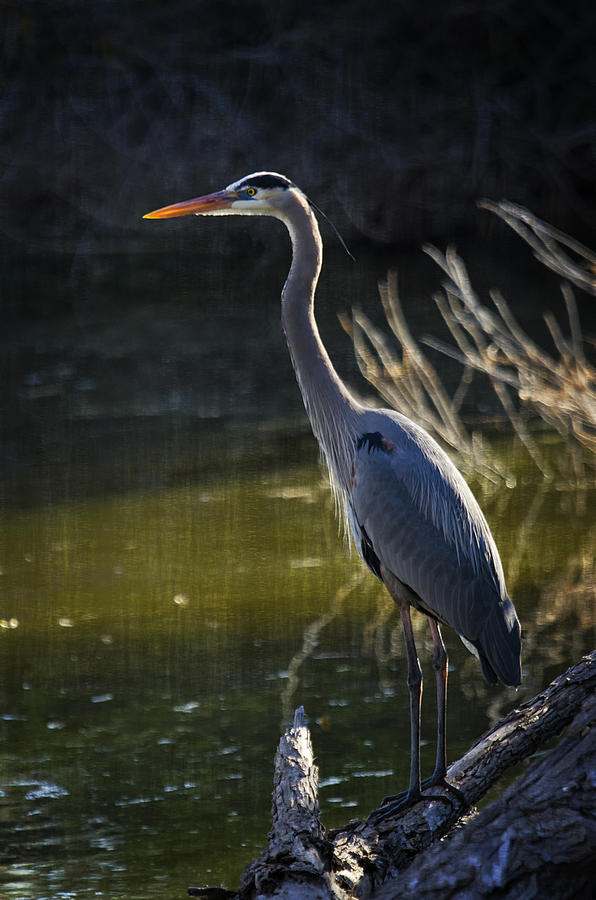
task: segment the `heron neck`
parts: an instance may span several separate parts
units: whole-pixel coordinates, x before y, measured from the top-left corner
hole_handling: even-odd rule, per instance
[[[305,197],[303,202],[297,202],[290,216],[283,217],[291,236],[293,254],[291,267],[282,292],[282,322],[290,354],[307,413],[333,479],[340,487],[347,488],[350,480],[354,443],[357,433],[358,406],[336,372],[321,339],[314,315],[314,295],[322,264],[322,243],[317,221]]]

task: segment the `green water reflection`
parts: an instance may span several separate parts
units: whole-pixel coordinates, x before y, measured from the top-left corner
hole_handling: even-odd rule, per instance
[[[246,436],[220,430],[203,449],[212,462],[200,475],[157,490],[113,491],[102,497],[12,511],[3,518],[0,659],[3,673],[1,719],[1,829],[4,893],[8,897],[183,897],[187,883],[235,886],[242,869],[260,847],[268,829],[273,752],[286,717],[302,702],[310,718],[320,771],[323,818],[331,826],[367,812],[382,796],[407,782],[408,716],[402,639],[390,601],[341,545],[330,494],[310,444],[296,434],[273,467],[267,448],[273,438],[249,439],[251,465],[242,465]],[[446,636],[451,656],[449,727],[449,757],[457,757],[499,714],[539,688],[594,644],[595,491],[546,491],[531,472],[520,472],[516,489],[484,490],[483,502],[499,544],[525,634],[524,684],[520,692],[485,687],[476,663],[450,632]],[[423,711],[423,767],[430,771],[434,757],[434,697],[428,688]],[[416,624],[423,667],[431,685],[429,633],[421,617]]]

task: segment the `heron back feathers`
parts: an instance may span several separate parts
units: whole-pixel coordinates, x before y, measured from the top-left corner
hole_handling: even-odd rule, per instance
[[[406,587],[411,602],[425,613],[454,628],[466,643],[476,649],[486,680],[513,684],[520,683],[520,629],[513,605],[507,594],[501,561],[485,517],[463,477],[444,452],[428,434],[405,417],[393,412],[371,411],[363,415],[364,428],[356,443],[349,507],[351,529],[359,552],[377,577],[385,570]]]

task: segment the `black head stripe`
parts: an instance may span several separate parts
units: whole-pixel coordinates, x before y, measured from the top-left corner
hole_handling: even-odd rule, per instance
[[[247,178],[240,183],[237,187],[252,186],[259,188],[282,188],[286,189],[292,186],[292,182],[283,176],[271,173],[266,173]]]

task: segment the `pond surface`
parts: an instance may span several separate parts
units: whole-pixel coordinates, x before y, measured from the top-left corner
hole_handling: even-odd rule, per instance
[[[1,526],[0,690],[0,889],[6,898],[183,898],[188,884],[235,887],[245,866],[263,845],[270,821],[273,758],[279,735],[299,704],[306,708],[320,770],[322,819],[329,827],[366,814],[385,795],[407,785],[409,761],[409,724],[403,639],[390,599],[342,544],[328,486],[303,416],[271,310],[256,324],[233,305],[206,313],[205,335],[186,334],[184,309],[166,315],[156,306],[137,328],[135,347],[115,350],[96,315],[94,332],[60,344],[57,327],[11,346],[8,406],[16,416],[4,437],[3,514]],[[448,723],[448,758],[455,759],[500,715],[534,693],[594,646],[595,490],[547,487],[505,434],[495,439],[502,458],[516,475],[515,488],[474,484],[495,535],[524,632],[524,682],[519,690],[484,685],[477,663],[449,630],[444,633],[451,660]],[[434,761],[435,714],[430,634],[424,617],[416,616],[415,627],[427,688],[423,705],[423,771],[430,774]],[[216,349],[222,334],[246,354],[241,363],[220,366],[228,386],[219,384]],[[279,342],[279,367],[264,387],[261,355]],[[186,352],[148,354],[147,343],[157,348],[164,331]],[[197,390],[186,376],[196,354],[202,361]],[[229,339],[229,321],[238,313],[243,322]],[[205,408],[191,414],[197,396]],[[550,454],[567,452],[553,443]]]

